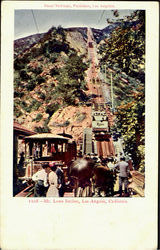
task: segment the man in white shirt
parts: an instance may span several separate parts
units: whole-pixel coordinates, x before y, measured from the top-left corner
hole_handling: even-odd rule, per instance
[[[114,162],[113,158],[108,158],[108,162],[107,165],[110,170],[113,170],[114,169],[114,165],[113,160]]]
[[[35,183],[34,193],[34,197],[45,197],[46,195],[46,187],[48,187],[47,178],[47,168],[50,166],[47,164],[43,164],[42,167],[42,169],[36,172],[32,177],[32,179]]]

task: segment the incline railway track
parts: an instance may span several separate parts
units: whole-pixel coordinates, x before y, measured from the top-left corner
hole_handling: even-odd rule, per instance
[[[92,32],[90,28],[88,28],[88,33],[87,31],[88,39],[87,43],[88,45],[88,54],[90,62],[90,68],[88,69],[88,73],[87,77],[88,83],[89,92],[91,93],[93,97],[91,103],[92,101],[92,106],[98,107],[97,108],[97,112],[98,110],[100,111],[101,109],[100,106],[104,105],[103,109],[102,110],[104,110],[107,116],[109,129],[113,126],[114,122],[114,117],[107,103],[106,97],[104,96],[103,85],[101,78],[101,75],[99,71],[98,62],[98,58],[96,50],[96,44],[94,41]],[[104,157],[112,156],[116,153],[115,152],[111,135],[110,137],[106,142],[105,140],[101,141],[97,140],[97,152],[99,156]],[[105,86],[107,86],[107,90],[109,91],[109,88],[105,82]],[[99,132],[104,131],[99,129]],[[108,94],[109,97],[109,92]],[[109,99],[108,102],[110,101]],[[93,131],[93,126],[92,129]]]

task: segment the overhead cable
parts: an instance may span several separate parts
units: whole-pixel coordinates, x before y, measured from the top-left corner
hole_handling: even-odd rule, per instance
[[[99,24],[104,14],[105,10],[104,9],[99,19],[98,24]]]
[[[39,34],[38,24],[37,26],[37,24],[35,16],[33,10],[31,10],[33,17],[36,28]]]

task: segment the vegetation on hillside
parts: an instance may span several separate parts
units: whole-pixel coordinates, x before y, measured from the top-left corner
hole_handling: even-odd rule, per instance
[[[82,90],[85,89],[84,74],[81,72],[83,72],[87,69],[87,65],[84,63],[83,62],[83,58],[79,56],[74,52],[67,58],[65,66],[61,69],[58,76],[57,77],[58,83],[55,89],[55,91],[59,96],[59,92],[62,99],[63,104],[71,105],[75,105],[76,104],[76,100],[79,96],[80,97]]]
[[[99,52],[101,55],[101,62],[102,66],[107,68],[106,80],[110,85],[111,79],[111,73],[108,69],[112,69],[114,100],[114,108],[116,108],[116,120],[117,128],[122,134],[126,145],[125,152],[131,154],[136,169],[137,169],[144,173],[145,169],[144,157],[145,145],[144,135],[145,129],[145,96],[144,92],[145,82],[145,11],[137,10],[131,16],[127,17],[127,22],[123,20],[119,20],[120,24],[116,29],[114,29],[109,38],[99,46]]]
[[[44,122],[44,127],[36,127],[36,131],[48,132],[49,130],[47,125],[51,116],[60,108],[67,105],[76,105],[79,96],[81,92],[85,87],[84,79],[87,66],[84,62],[84,57],[77,54],[76,50],[72,49],[66,39],[66,31],[60,25],[58,28],[52,27],[44,36],[40,41],[22,54],[15,57],[14,64],[14,116],[18,119],[34,111],[37,111],[36,116],[33,117],[32,122]],[[48,117],[47,122],[43,115],[44,112]]]
[[[61,27],[56,28],[52,27],[36,44],[22,54],[15,57],[14,64],[14,116],[18,119],[24,117],[33,112],[32,122],[36,123],[35,132],[50,132],[48,124],[53,114],[58,110],[70,105],[77,105],[81,101],[86,98],[84,91],[86,88],[84,78],[87,65],[84,61],[84,56],[80,56],[75,49],[71,48],[69,44],[66,40],[66,31]],[[109,37],[99,44],[99,53],[101,57],[100,62],[102,72],[106,72],[106,81],[110,86],[112,77],[114,99],[114,107],[116,111],[116,126],[123,136],[126,145],[125,152],[131,154],[136,169],[144,172],[145,168],[144,159],[145,142],[144,138],[145,124],[145,54],[145,11],[137,10],[125,20],[115,20],[120,24],[112,32]],[[79,123],[85,119],[85,114],[81,113],[77,115],[76,121]],[[56,123],[53,126],[65,127],[69,125],[69,121],[67,120],[60,124]],[[114,16],[118,17],[118,12],[114,12]]]
[[[139,11],[134,12],[133,17],[130,17],[130,22],[128,23],[121,21],[118,27],[112,31],[110,38],[106,39],[104,43],[100,46],[99,51],[102,57],[100,63],[108,65],[111,67],[115,66],[125,72],[128,76],[133,77],[139,80],[144,83],[144,77],[145,55],[145,11]],[[133,21],[134,20],[134,25],[131,25]]]
[[[139,169],[142,172],[144,172],[144,161],[145,139],[144,135],[145,127],[145,98],[143,90],[134,95],[134,100],[131,102],[126,103],[128,104],[123,104],[117,107],[117,118],[116,123],[119,130],[123,135],[123,137],[125,144],[125,149],[127,153],[131,154],[134,161],[135,169]]]

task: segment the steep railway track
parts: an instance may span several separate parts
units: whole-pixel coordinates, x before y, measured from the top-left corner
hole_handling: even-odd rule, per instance
[[[96,51],[96,44],[94,41],[92,32],[90,28],[89,28],[87,33],[88,37],[88,43],[87,41],[88,47],[88,54],[90,62],[90,67],[88,71],[88,78],[87,76],[88,81],[88,85],[89,91],[93,97],[92,99],[92,103],[98,104],[105,103],[109,102],[111,100],[106,100],[106,96],[104,96],[104,92],[102,86],[105,83],[102,83],[100,72],[98,70],[98,59]],[[112,137],[111,136],[109,141],[97,141],[97,151],[99,156],[105,157],[114,155],[115,153]],[[110,110],[109,106],[106,103],[106,111],[105,109],[108,119],[109,127],[113,127],[114,121],[113,115]],[[109,91],[109,89],[107,85],[107,90]],[[109,97],[109,93],[108,94],[108,99]]]

